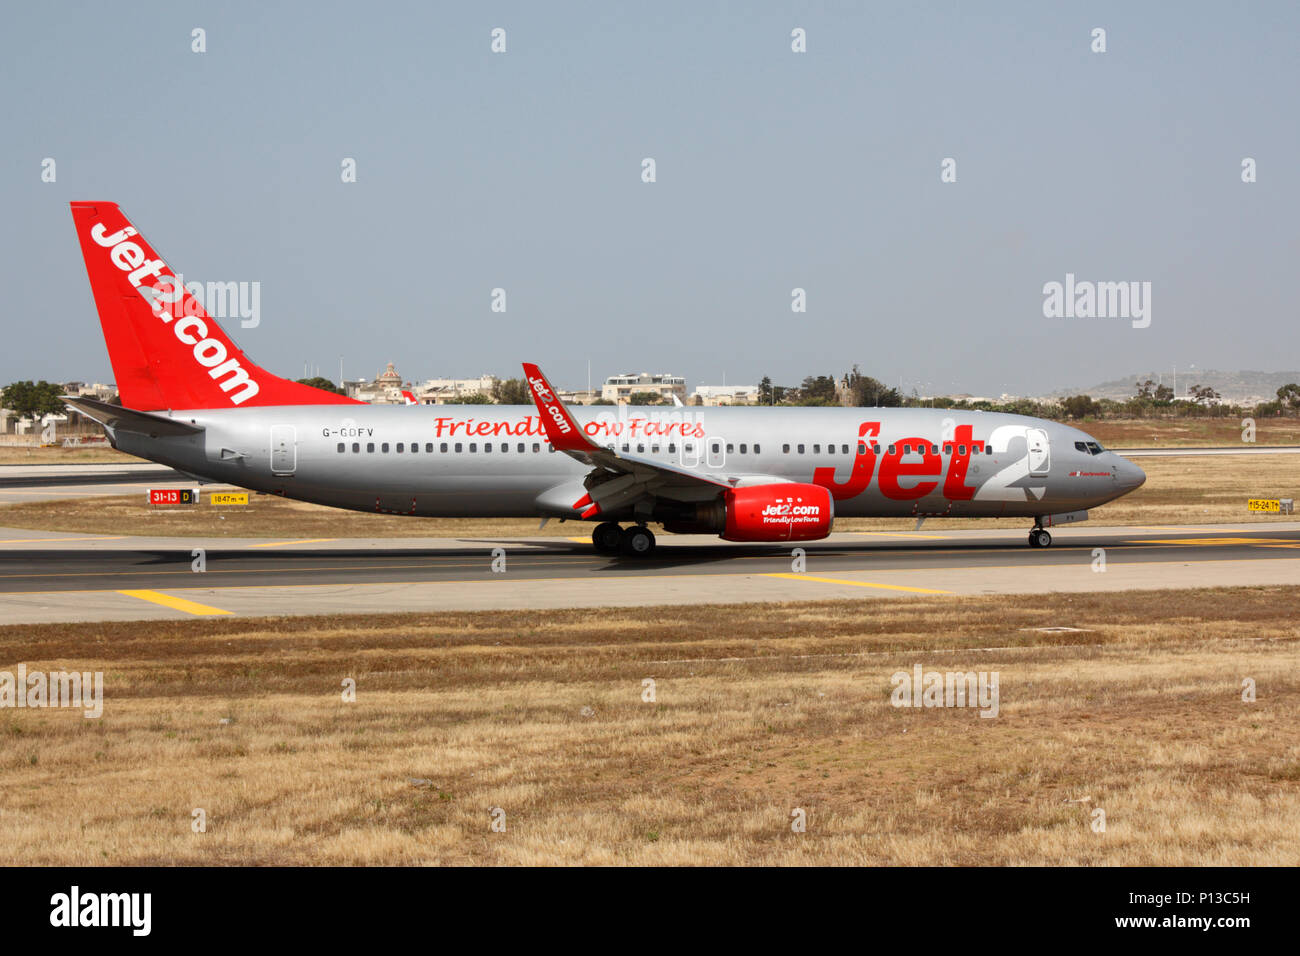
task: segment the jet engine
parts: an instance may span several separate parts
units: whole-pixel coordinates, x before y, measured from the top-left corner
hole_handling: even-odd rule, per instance
[[[731,488],[712,501],[696,505],[692,514],[677,514],[663,519],[665,530],[676,533],[719,533],[724,540],[742,542],[769,542],[815,540],[826,537],[831,532],[834,514],[833,500],[829,490],[823,486],[803,483],[775,483]]]

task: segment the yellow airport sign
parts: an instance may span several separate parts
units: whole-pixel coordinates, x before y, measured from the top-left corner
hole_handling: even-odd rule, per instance
[[[248,505],[249,501],[249,496],[247,492],[210,492],[210,504],[214,506],[241,505]]]
[[[1259,512],[1280,513],[1282,509],[1280,499],[1248,499],[1248,511],[1253,512]]]

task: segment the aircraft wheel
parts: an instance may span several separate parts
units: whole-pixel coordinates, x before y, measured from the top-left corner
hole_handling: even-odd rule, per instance
[[[1030,546],[1044,548],[1050,546],[1052,539],[1050,533],[1043,529],[1039,528],[1031,530],[1029,534],[1029,542]]]
[[[621,547],[622,537],[622,530],[617,522],[603,522],[594,529],[592,535],[593,545],[598,552],[608,554],[618,553]]]
[[[621,531],[620,552],[625,555],[639,557],[645,557],[651,554],[655,547],[655,537],[649,529],[643,526],[633,526]]]

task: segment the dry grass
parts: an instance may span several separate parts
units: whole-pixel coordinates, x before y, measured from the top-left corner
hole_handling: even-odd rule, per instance
[[[1089,420],[1073,423],[1108,447],[1205,446],[1236,446],[1242,444],[1243,431],[1240,418],[1209,419],[1190,418],[1104,421]],[[1256,445],[1300,445],[1300,418],[1275,417],[1256,420]]]
[[[34,447],[7,445],[0,445],[0,465],[23,465],[40,466],[64,464],[106,463],[127,464],[142,464],[148,461],[118,451],[108,446],[98,446],[81,448],[47,447]]]
[[[542,535],[589,536],[589,524],[553,521],[539,532],[537,519],[428,519],[350,512],[262,495],[252,496],[250,506],[215,509],[205,503],[197,508],[150,508],[142,494],[33,502],[0,507],[0,526],[93,534],[133,534],[173,536],[268,537],[300,539],[362,537],[512,537]],[[1278,518],[1246,513],[1246,498],[1265,496],[1300,497],[1299,460],[1290,454],[1237,457],[1141,458],[1149,480],[1140,490],[1092,512],[1093,524],[1132,525],[1257,521],[1263,524]],[[1025,518],[998,520],[929,519],[925,528],[1026,528]],[[845,531],[911,528],[912,519],[840,519],[835,529]]]
[[[103,669],[107,685],[104,717],[95,721],[65,711],[0,711],[0,845],[23,850],[10,860],[36,864],[508,864],[1294,864],[1300,857],[1300,651],[1290,589],[1236,589],[1021,598],[921,599],[724,607],[300,619],[254,619],[1,628],[0,655],[6,667]],[[1001,714],[992,720],[966,709],[903,710],[889,706],[890,674],[920,662],[928,669],[1001,672]],[[342,703],[338,688],[345,677],[357,679],[357,703]],[[1107,832],[1091,832],[1088,812],[1099,806],[1107,814]],[[191,810],[207,810],[208,832],[191,833]],[[493,807],[506,810],[507,832],[489,832]],[[794,807],[807,810],[807,833],[790,832]],[[1257,681],[1258,703],[1240,701],[1244,677]],[[657,702],[641,702],[643,678],[657,681]],[[1065,634],[1027,630],[1048,624],[1085,628]]]

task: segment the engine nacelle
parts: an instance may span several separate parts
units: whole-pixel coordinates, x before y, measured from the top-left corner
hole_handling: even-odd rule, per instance
[[[724,540],[750,542],[814,540],[826,537],[831,532],[834,515],[833,500],[829,490],[823,486],[803,483],[783,483],[739,487],[727,491],[724,498],[725,528],[721,536]]]

